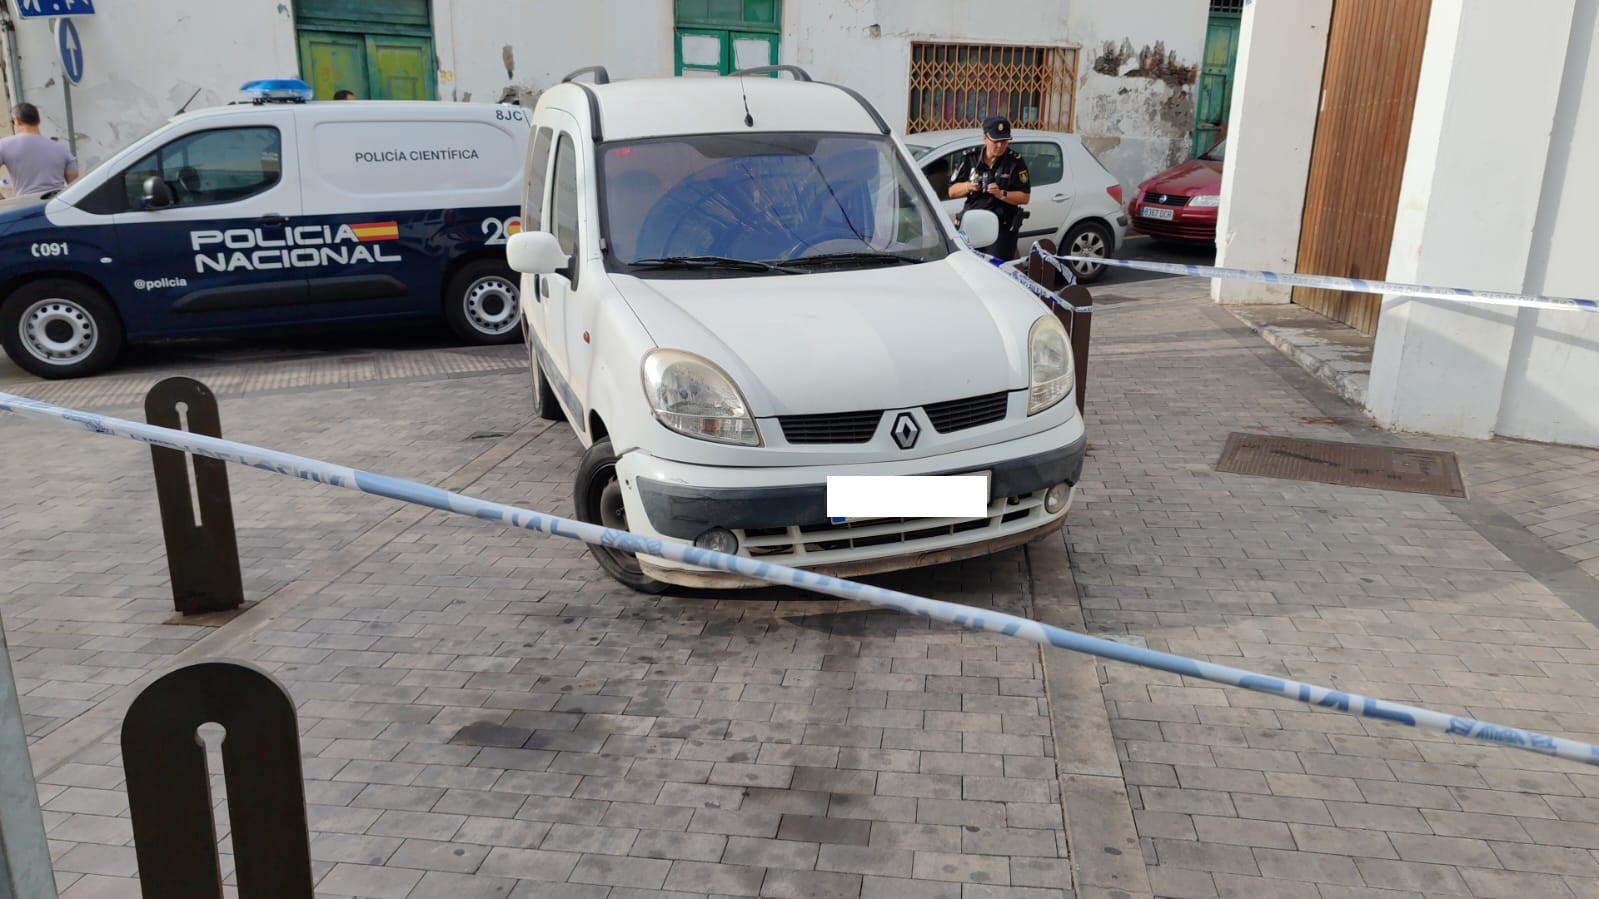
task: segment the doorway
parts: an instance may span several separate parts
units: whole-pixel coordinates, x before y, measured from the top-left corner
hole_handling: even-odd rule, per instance
[[[312,88],[315,99],[331,99],[338,90],[352,90],[357,99],[437,99],[437,87],[429,0],[296,0],[296,25],[301,76]]]

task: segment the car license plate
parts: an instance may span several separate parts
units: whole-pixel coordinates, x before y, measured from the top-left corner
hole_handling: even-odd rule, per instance
[[[842,477],[829,475],[827,489],[830,525],[839,525],[898,518],[980,518],[986,515],[991,471],[983,470],[955,475],[928,476]],[[839,515],[833,514],[840,506],[849,508],[858,514]],[[971,479],[980,479],[982,484],[972,485]]]
[[[1175,212],[1171,209],[1148,206],[1143,206],[1139,209],[1141,217],[1163,220],[1173,220]]]

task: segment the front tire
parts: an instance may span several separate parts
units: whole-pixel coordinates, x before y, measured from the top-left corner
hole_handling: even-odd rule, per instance
[[[616,470],[616,459],[609,438],[603,438],[590,446],[583,456],[575,478],[574,503],[577,519],[583,522],[621,530],[628,530],[621,485]],[[664,593],[670,586],[644,574],[635,554],[624,550],[588,543],[588,549],[606,572],[615,580],[639,592],[653,594]]]
[[[505,264],[486,259],[466,264],[451,278],[445,291],[444,304],[445,317],[454,334],[467,344],[478,345],[512,344],[520,335],[520,315],[518,278]]]
[[[11,360],[26,371],[44,379],[66,379],[92,375],[112,367],[121,351],[124,339],[122,325],[113,305],[100,290],[74,280],[51,278],[27,283],[12,293],[0,307],[0,346]]]
[[[1094,222],[1080,222],[1072,227],[1066,234],[1062,243],[1062,255],[1109,258],[1112,236],[1108,229]],[[1080,283],[1092,283],[1101,279],[1107,267],[1102,264],[1072,261],[1066,263]]]

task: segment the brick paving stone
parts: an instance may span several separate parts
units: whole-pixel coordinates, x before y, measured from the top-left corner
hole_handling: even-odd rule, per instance
[[[228,651],[279,676],[298,704],[319,895],[412,895],[627,896],[672,890],[694,895],[1053,895],[1071,886],[1041,657],[1006,640],[818,597],[752,600],[629,594],[602,577],[582,546],[246,469],[230,472],[247,592],[277,614]],[[1101,287],[1088,415],[1092,449],[1066,533],[1085,631],[1138,636],[1154,647],[1553,732],[1599,734],[1599,719],[1584,709],[1599,662],[1599,629],[1568,609],[1538,571],[1510,561],[1477,525],[1499,511],[1588,574],[1599,574],[1599,452],[1529,444],[1390,435],[1374,429],[1204,298],[1204,281],[1111,281]],[[1562,762],[1123,665],[1096,665],[1112,760],[1127,780],[1128,819],[1144,839],[1150,887],[1163,894],[1353,897],[1444,890],[1522,897],[1595,894],[1599,779]],[[58,871],[65,895],[128,894],[130,871],[116,866],[131,837],[115,734],[72,744],[97,704],[237,625],[175,623],[145,455],[104,438],[62,440],[57,430],[0,416],[10,454],[0,467],[0,595],[35,756],[53,760],[40,793],[57,859],[87,871]],[[467,378],[314,381],[269,393],[237,393],[239,373],[279,362],[206,369],[221,391],[228,436],[568,514],[577,443],[566,430],[527,419],[523,347],[420,352],[477,366]],[[1214,473],[1221,440],[1232,429],[1447,448],[1458,452],[1473,497],[1463,501]],[[1028,614],[1032,548],[877,579],[891,587]],[[817,871],[721,864],[727,854],[788,843]],[[97,382],[122,391],[112,414],[141,414],[124,374]],[[24,460],[29,445],[49,448],[52,492]],[[960,882],[931,859],[1000,859],[999,866],[954,864]],[[77,512],[87,503],[106,513],[91,524]],[[324,414],[334,389],[345,415]],[[481,430],[514,437],[469,441]]]

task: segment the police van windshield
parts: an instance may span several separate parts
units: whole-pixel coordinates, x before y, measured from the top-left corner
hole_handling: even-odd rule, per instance
[[[609,268],[637,273],[671,270],[685,260],[720,263],[747,271],[760,271],[759,262],[773,265],[767,271],[813,271],[825,267],[848,267],[925,262],[945,258],[953,248],[936,218],[943,211],[927,199],[887,138],[865,135],[767,133],[746,135],[698,135],[605,145],[600,155],[602,219]]]

